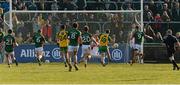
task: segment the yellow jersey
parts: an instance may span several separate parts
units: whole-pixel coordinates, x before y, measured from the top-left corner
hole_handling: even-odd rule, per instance
[[[99,37],[99,41],[100,39],[99,44],[101,46],[108,46],[109,41],[111,41],[111,39],[109,35],[110,34],[101,34]]]
[[[69,43],[68,38],[68,32],[64,30],[63,30],[59,32],[58,31],[57,37],[56,37],[58,41],[60,47],[67,47]]]

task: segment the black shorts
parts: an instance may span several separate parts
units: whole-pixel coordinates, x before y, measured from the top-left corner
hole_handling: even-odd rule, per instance
[[[167,50],[167,55],[168,57],[172,57],[175,53],[175,50]]]

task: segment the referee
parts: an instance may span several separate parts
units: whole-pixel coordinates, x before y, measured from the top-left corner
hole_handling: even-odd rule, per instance
[[[170,60],[173,65],[173,70],[177,70],[175,69],[179,70],[179,68],[177,64],[176,63],[175,59],[174,58],[174,54],[176,50],[176,46],[179,47],[180,47],[180,44],[176,37],[172,35],[172,30],[168,29],[166,32],[166,36],[164,37],[163,41],[166,45],[167,51],[167,56],[168,56]]]

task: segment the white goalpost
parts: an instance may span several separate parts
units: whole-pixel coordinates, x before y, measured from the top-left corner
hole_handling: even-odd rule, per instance
[[[36,10],[32,11],[24,10],[12,10],[12,0],[10,0],[10,8],[9,15],[8,14],[4,16],[9,16],[9,21],[5,19],[4,23],[5,22],[9,22],[10,23],[6,23],[10,29],[13,29],[14,27],[13,18],[14,14],[19,18],[21,18],[23,23],[29,23],[25,25],[27,26],[26,27],[31,30],[32,33],[33,31],[32,25],[33,23],[32,17],[33,19],[35,15],[36,16],[40,14],[44,15],[48,14],[53,15],[53,14],[57,15],[60,19],[58,20],[61,20],[61,23],[72,23],[74,20],[80,23],[81,27],[86,24],[90,25],[91,31],[91,32],[95,32],[96,30],[100,30],[100,32],[102,32],[106,29],[111,29],[112,35],[110,36],[115,35],[117,40],[116,43],[125,43],[127,52],[126,56],[130,56],[130,54],[128,38],[129,33],[132,31],[132,26],[131,26],[133,23],[134,15],[138,15],[138,22],[139,22],[141,26],[141,30],[143,31],[143,0],[141,0],[141,9],[139,10],[98,10],[88,11],[90,10],[76,11],[44,11]],[[128,58],[128,57],[123,60],[127,62]],[[28,13],[28,17],[24,15]],[[65,19],[65,21],[64,21],[61,19]],[[120,32],[123,32],[121,35]],[[68,16],[69,14],[70,16],[70,17]],[[73,19],[70,18],[74,17],[73,18]],[[57,22],[56,22],[54,23],[59,23]],[[26,18],[24,18],[25,16]],[[27,20],[25,19],[27,18]]]

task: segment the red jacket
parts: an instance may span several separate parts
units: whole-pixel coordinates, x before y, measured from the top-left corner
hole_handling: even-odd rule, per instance
[[[51,38],[52,34],[52,26],[50,25],[46,25],[42,27],[42,34],[43,34],[45,38]]]

